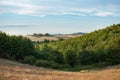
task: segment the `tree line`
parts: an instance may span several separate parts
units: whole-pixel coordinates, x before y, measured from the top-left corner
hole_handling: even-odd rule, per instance
[[[35,52],[33,43],[29,39],[22,36],[10,36],[5,33],[1,32],[0,33],[0,57],[7,58],[9,59],[21,61],[26,57],[30,55],[34,55],[34,51]]]

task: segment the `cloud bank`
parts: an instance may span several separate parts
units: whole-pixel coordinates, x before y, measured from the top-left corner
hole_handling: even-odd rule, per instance
[[[65,0],[43,0],[45,1],[41,0],[0,0],[0,14],[8,13],[12,13],[17,14],[24,15],[37,16],[44,17],[48,15],[67,15],[84,16],[96,16],[103,17],[108,16],[120,16],[120,15],[119,15],[120,11],[119,12],[120,7],[119,5],[111,4],[113,5],[109,4],[105,6],[101,4],[98,6],[97,6],[93,4],[95,6],[89,7],[89,5],[87,6],[78,6],[82,3],[78,3],[74,1],[71,1],[71,2],[67,0],[63,1]],[[81,2],[84,0],[79,0],[79,2]]]

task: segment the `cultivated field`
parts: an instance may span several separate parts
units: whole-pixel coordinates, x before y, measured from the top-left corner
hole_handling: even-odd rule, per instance
[[[65,34],[58,35],[60,34],[56,35],[48,36],[38,36],[28,35],[24,37],[26,37],[30,39],[30,40],[35,42],[40,41],[40,42],[46,40],[52,41],[56,41],[60,39],[68,39],[76,37],[83,36],[81,34],[79,35]]]
[[[108,67],[105,69],[98,70],[88,71],[84,71],[86,70],[79,72],[68,72],[53,70],[52,69],[40,68],[32,66],[26,65],[19,63],[3,59],[0,59],[0,80],[120,80],[120,65],[109,67]]]

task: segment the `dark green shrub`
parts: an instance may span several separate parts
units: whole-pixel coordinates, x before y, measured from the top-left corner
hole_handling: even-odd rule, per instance
[[[36,66],[45,67],[50,67],[52,63],[53,62],[49,62],[45,60],[37,60],[36,62]]]
[[[23,62],[26,63],[33,65],[35,64],[36,60],[34,57],[35,56],[28,56],[24,58]]]

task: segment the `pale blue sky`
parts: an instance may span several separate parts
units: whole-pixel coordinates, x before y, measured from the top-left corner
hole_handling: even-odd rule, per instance
[[[42,33],[47,33],[45,32],[54,33],[65,33],[84,32],[90,32],[99,29],[103,28],[112,24],[115,24],[120,23],[120,0],[0,0],[0,30],[11,34],[23,34]]]

